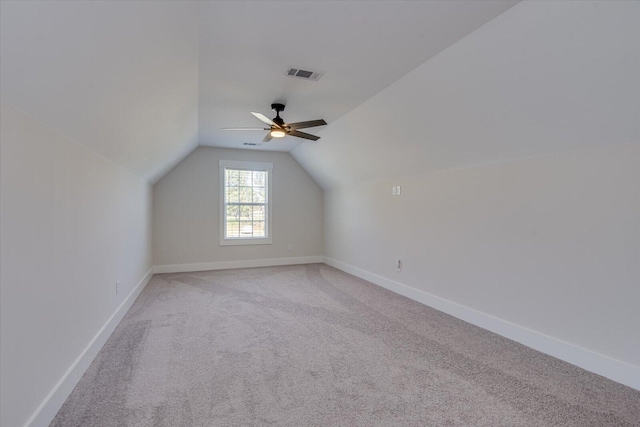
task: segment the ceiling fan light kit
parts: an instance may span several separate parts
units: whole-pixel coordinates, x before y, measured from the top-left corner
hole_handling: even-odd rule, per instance
[[[270,106],[276,112],[276,116],[273,120],[260,113],[250,112],[258,119],[271,127],[267,128],[223,128],[223,130],[267,130],[270,132],[264,137],[263,142],[267,142],[274,138],[281,138],[287,135],[314,141],[317,141],[320,137],[299,131],[299,129],[327,125],[326,121],[322,119],[313,120],[309,121],[292,123],[286,123],[279,115],[285,108],[285,104],[275,103]]]

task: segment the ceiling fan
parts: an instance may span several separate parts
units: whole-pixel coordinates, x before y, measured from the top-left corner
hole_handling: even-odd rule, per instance
[[[285,104],[275,103],[270,106],[276,112],[276,117],[272,120],[260,113],[255,112],[251,112],[254,116],[271,127],[267,128],[223,128],[223,130],[241,131],[256,130],[267,130],[270,132],[264,137],[263,142],[267,142],[274,138],[281,138],[287,135],[310,140],[317,141],[321,137],[298,131],[301,129],[326,125],[326,121],[322,119],[293,123],[285,123],[279,114],[285,109]]]

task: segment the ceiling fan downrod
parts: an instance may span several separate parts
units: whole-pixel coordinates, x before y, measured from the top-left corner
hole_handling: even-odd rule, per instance
[[[284,121],[279,115],[280,112],[284,111],[286,105],[278,103],[273,103],[272,105],[271,103],[271,107],[275,112],[276,110],[276,117],[272,121],[281,127],[284,127]]]

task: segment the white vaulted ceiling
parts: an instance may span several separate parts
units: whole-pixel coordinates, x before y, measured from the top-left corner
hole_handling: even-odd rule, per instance
[[[253,127],[262,124],[249,113],[254,110],[274,118],[269,105],[277,100],[287,105],[282,116],[289,122],[323,118],[330,124],[428,59],[514,5],[514,1],[494,1],[335,1],[275,1],[203,3],[200,24],[200,55],[199,114],[200,144],[213,146],[242,147],[243,142],[260,142],[266,132],[222,132],[221,127]],[[326,72],[318,83],[285,76],[288,66]],[[299,138],[285,137],[262,145],[259,149],[288,151],[305,142]],[[322,127],[307,130],[322,135]]]
[[[264,132],[223,132],[222,127],[261,126],[249,113],[257,110],[271,117],[270,104],[278,100],[288,105],[283,116],[288,122],[324,118],[330,126],[308,130],[322,136],[340,118],[424,62],[513,6],[517,1],[482,1],[306,2],[239,2],[133,1],[87,2],[63,1],[1,2],[0,45],[0,82],[2,102],[7,103],[148,180],[155,181],[198,144],[242,148],[244,142],[261,142]],[[304,81],[284,76],[288,66],[306,67],[326,73],[319,82]],[[290,151],[305,141],[288,137],[262,145],[260,149]]]
[[[13,106],[118,164],[147,179],[156,179],[197,145],[198,61],[198,4],[188,2],[116,1],[109,2],[49,1],[18,2],[2,1],[0,13],[0,84],[2,101]]]
[[[521,3],[419,66],[327,127],[318,143],[302,144],[291,153],[324,189],[488,164],[604,146],[640,142],[640,2],[575,1],[533,2]]]

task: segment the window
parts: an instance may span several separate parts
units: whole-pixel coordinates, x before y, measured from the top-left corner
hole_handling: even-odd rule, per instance
[[[271,178],[273,167],[272,163],[266,163],[220,160],[220,180],[221,184],[220,193],[221,216],[220,245],[271,244]]]

